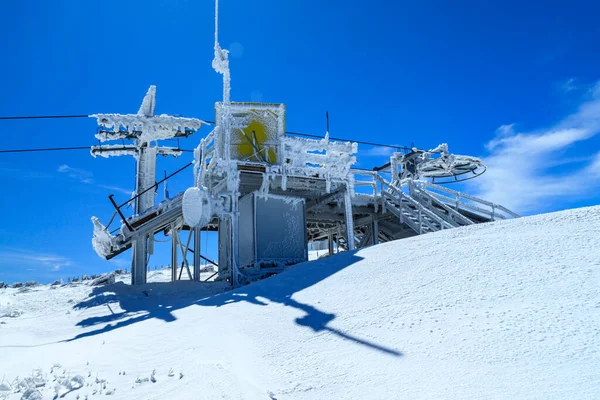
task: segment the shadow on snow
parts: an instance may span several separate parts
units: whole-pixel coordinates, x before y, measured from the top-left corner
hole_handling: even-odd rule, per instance
[[[162,283],[151,283],[134,287],[121,283],[94,288],[89,298],[75,305],[74,309],[84,309],[102,305],[106,305],[110,311],[108,315],[86,318],[76,325],[86,328],[104,325],[103,327],[85,332],[65,341],[67,342],[104,333],[143,321],[155,318],[168,322],[176,321],[173,311],[195,305],[209,307],[220,307],[239,302],[245,302],[261,306],[267,305],[261,298],[303,311],[305,315],[294,320],[297,325],[311,329],[316,333],[325,331],[369,348],[395,356],[401,356],[402,352],[360,338],[329,326],[330,322],[336,318],[335,314],[323,312],[311,305],[302,303],[292,298],[293,294],[314,285],[350,265],[363,259],[352,252],[344,252],[333,257],[297,265],[275,276],[229,291],[226,283],[214,283],[200,284],[196,282],[185,281]],[[110,305],[117,302],[123,311],[114,313]]]

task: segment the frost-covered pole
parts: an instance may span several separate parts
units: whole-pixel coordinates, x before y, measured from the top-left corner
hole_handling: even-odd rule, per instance
[[[154,206],[155,191],[150,189],[156,185],[156,158],[158,154],[165,156],[179,156],[183,152],[179,149],[165,147],[151,146],[151,142],[178,137],[186,137],[201,127],[202,121],[191,118],[183,118],[166,115],[155,116],[154,112],[156,99],[156,86],[150,86],[137,113],[138,114],[97,114],[92,116],[97,118],[101,130],[95,135],[101,142],[116,140],[133,140],[133,145],[107,145],[93,146],[91,152],[94,157],[99,155],[104,157],[126,155],[133,155],[136,160],[136,183],[135,194],[144,193],[134,199],[135,214],[138,216]],[[152,245],[153,235],[139,233],[134,230],[130,233],[132,237],[132,285],[146,283],[146,269],[148,254],[152,252]]]
[[[134,140],[135,146],[138,150],[136,170],[136,187],[135,191],[136,195],[153,186],[155,183],[157,147],[150,147],[148,143],[144,143],[139,137]],[[133,285],[146,283],[146,271],[148,256],[148,240],[154,239],[145,236],[134,239],[132,246],[132,283]],[[151,85],[138,111],[137,115],[141,117],[152,118],[154,114],[156,90],[156,86]],[[135,212],[137,216],[150,208],[154,207],[155,193],[153,190],[149,190],[136,198],[135,203]]]
[[[379,244],[379,229],[378,220],[376,216],[373,216],[372,227],[373,236],[372,239],[372,244],[375,245]]]
[[[223,75],[223,103],[230,103],[230,76],[228,56],[228,50],[221,49],[220,45],[218,41],[218,0],[215,0],[215,34],[214,53],[214,57],[212,65],[216,72]]]
[[[216,122],[219,128],[220,138],[216,137],[221,145],[223,151],[222,158],[228,161],[230,160],[231,115],[230,106],[230,73],[228,55],[228,51],[220,47],[218,36],[218,0],[215,0],[215,30],[214,57],[212,64],[214,70],[223,76],[223,102],[219,120]],[[237,285],[239,280],[238,273],[238,221],[239,209],[238,205],[239,195],[238,191],[239,187],[239,179],[233,176],[229,176],[228,190],[231,201],[230,215],[228,216],[229,222],[228,259],[231,269],[231,277],[232,285]],[[236,169],[232,169],[227,173],[233,175],[238,173]],[[220,224],[220,228],[226,224]]]
[[[156,184],[156,163],[157,147],[150,147],[148,143],[144,143],[139,137],[135,141],[135,145],[139,150],[137,161],[136,190],[136,194],[140,193]],[[138,116],[143,117],[150,118],[154,116],[155,101],[156,95],[156,86],[152,85],[148,91],[137,114]],[[154,206],[155,192],[150,190],[135,199],[135,213],[139,214]]]
[[[330,230],[328,233],[328,252],[329,256],[333,256],[334,254],[334,249],[333,236],[333,232]]]
[[[344,201],[345,211],[346,234],[347,242],[347,249],[350,251],[355,249],[354,236],[354,227],[352,209],[352,194],[351,189],[348,184],[345,191]]]
[[[232,202],[231,209],[232,207],[231,218],[231,255],[232,263],[231,261],[232,273],[232,285],[237,286],[239,282],[238,255],[238,243],[239,221],[239,208],[238,193],[234,193],[232,197]]]
[[[201,226],[196,226],[193,231],[194,237],[194,251],[193,256],[194,260],[193,271],[193,281],[200,281],[200,275],[201,259],[200,255],[201,245]]]
[[[156,184],[156,179],[155,175],[156,171],[156,165],[157,147],[149,147],[145,144],[139,144],[139,153],[137,161],[136,176],[136,194],[140,193]],[[136,216],[154,206],[155,195],[155,191],[150,190],[135,199],[135,210]]]

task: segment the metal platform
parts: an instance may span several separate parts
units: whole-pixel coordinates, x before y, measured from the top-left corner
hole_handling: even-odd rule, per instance
[[[182,257],[181,273],[185,267],[191,280],[200,280],[200,230],[218,231],[219,255],[217,279],[239,285],[278,271],[288,264],[306,260],[308,241],[327,239],[330,255],[335,246],[348,250],[427,233],[518,216],[503,207],[426,181],[451,182],[474,178],[485,172],[485,165],[477,158],[449,153],[447,143],[427,151],[414,148],[405,153],[394,153],[387,164],[372,171],[354,169],[358,147],[356,143],[329,140],[328,130],[321,139],[308,139],[285,135],[285,104],[230,101],[230,76],[228,52],[220,47],[218,40],[218,4],[217,0],[213,69],[223,77],[223,100],[215,103],[215,121],[213,130],[200,141],[194,152],[194,161],[175,173],[193,166],[193,183],[185,192],[154,206],[154,197],[157,155],[180,157],[181,149],[158,147],[159,140],[189,136],[206,123],[196,119],[154,114],[156,87],[150,87],[137,114],[96,114],[99,127],[96,137],[101,141],[121,140],[121,144],[96,146],[91,150],[94,156],[130,155],[135,157],[137,163],[135,196],[118,206],[111,197],[117,215],[122,219],[120,229],[112,232],[93,216],[94,232],[93,247],[102,258],[109,259],[132,249],[132,285],[145,283],[149,256],[153,253],[155,235],[161,232],[171,237],[173,278],[177,280],[178,256]],[[123,206],[134,201],[134,216],[126,217],[123,213]],[[181,231],[190,231],[184,244]],[[134,141],[125,146],[124,140]]]

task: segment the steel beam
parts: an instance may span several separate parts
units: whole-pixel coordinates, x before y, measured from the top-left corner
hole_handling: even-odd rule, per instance
[[[232,284],[235,288],[239,283],[239,276],[238,253],[239,224],[239,198],[237,193],[234,193],[232,197],[231,214],[231,258]]]
[[[172,250],[172,259],[171,257],[172,273],[171,280],[176,282],[177,278],[177,268],[178,262],[177,258],[178,246],[178,235],[175,234],[175,228],[171,228]]]
[[[147,255],[146,246],[147,236],[138,238],[133,241],[132,250],[131,282],[132,285],[136,285],[145,284],[146,282],[147,273],[146,269],[147,265]]]
[[[194,239],[194,249],[193,256],[194,254],[193,269],[193,281],[200,281],[200,263],[201,257],[200,253],[201,247],[201,236],[200,238],[201,230],[200,226],[193,229]]]
[[[355,250],[354,235],[354,228],[352,208],[352,197],[350,192],[350,188],[346,188],[344,199],[345,206],[346,238],[347,246],[349,251]]]
[[[373,232],[372,237],[372,244],[376,246],[379,242],[379,229],[378,218],[375,216],[373,216],[371,231]]]

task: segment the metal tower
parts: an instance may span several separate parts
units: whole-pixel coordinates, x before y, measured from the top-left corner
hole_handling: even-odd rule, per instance
[[[155,190],[150,190],[156,187],[156,155],[179,157],[182,153],[181,149],[170,147],[158,147],[158,141],[163,139],[184,138],[189,136],[202,126],[203,121],[191,118],[183,118],[166,115],[155,116],[154,112],[156,101],[156,87],[153,85],[148,89],[137,114],[99,114],[93,115],[97,120],[100,128],[95,137],[101,142],[123,141],[121,145],[108,145],[92,146],[91,153],[94,157],[99,156],[106,157],[126,155],[133,156],[136,160],[136,186],[133,195],[135,215],[139,215],[154,207]],[[153,253],[153,236],[146,235],[135,239],[132,244],[132,284],[146,283],[146,272],[148,255]],[[123,140],[132,140],[133,144],[125,145]]]

